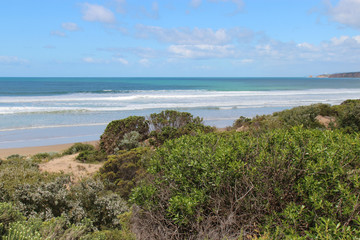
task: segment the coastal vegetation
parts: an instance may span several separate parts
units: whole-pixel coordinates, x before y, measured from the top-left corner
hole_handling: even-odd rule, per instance
[[[188,113],[168,110],[145,117],[134,116],[111,122],[103,133],[98,147],[77,143],[62,154],[76,154],[79,162],[103,162],[97,174],[74,182],[70,174],[39,172],[39,164],[51,160],[61,154],[42,153],[26,158],[15,154],[0,162],[0,238],[5,239],[310,239],[356,239],[360,237],[360,100],[348,100],[339,105],[318,104],[297,107],[284,111],[252,118],[241,117],[223,132],[204,124],[203,120]]]

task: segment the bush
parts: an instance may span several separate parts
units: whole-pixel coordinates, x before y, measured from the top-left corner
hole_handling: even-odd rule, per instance
[[[37,154],[32,156],[31,158],[34,162],[39,163],[46,161],[47,161],[51,160],[57,157],[60,157],[61,155],[57,153],[39,153]]]
[[[214,131],[214,128],[204,125],[202,118],[196,117],[194,118],[190,113],[186,112],[180,112],[172,110],[167,110],[157,114],[155,113],[150,115],[149,120],[150,127],[154,129],[150,134],[151,138],[152,136],[154,141],[150,142],[154,145],[159,145],[163,144],[166,140],[178,138],[184,135],[194,135],[199,132],[203,132],[208,133]]]
[[[93,145],[89,144],[80,143],[76,143],[69,148],[63,152],[63,155],[70,155],[78,153],[82,151],[93,151],[95,149]]]
[[[12,196],[14,189],[18,186],[26,183],[31,184],[37,184],[43,182],[47,182],[52,181],[57,178],[61,174],[57,173],[49,173],[45,172],[43,173],[39,171],[38,164],[37,162],[31,159],[25,159],[21,157],[14,157],[9,160],[4,161],[0,166],[0,184],[0,193],[5,193],[9,196]],[[0,200],[1,200],[5,195],[1,195]]]
[[[124,151],[126,150],[119,151],[117,155],[110,155],[107,160],[99,171],[99,175],[101,179],[104,183],[107,188],[114,191],[118,192],[122,197],[127,198],[132,188],[136,186],[137,181],[143,176],[145,172],[144,165],[145,165],[144,160],[148,155],[150,150],[147,148],[137,148],[129,151]]]
[[[152,113],[148,119],[151,129],[154,131],[160,131],[165,127],[169,127],[177,129],[191,123],[196,124],[202,124],[203,122],[202,118],[196,117],[194,119],[193,115],[187,112],[180,112],[173,110],[166,110],[159,113]]]
[[[126,149],[126,144],[124,144],[124,135],[127,134],[129,134],[134,131],[139,133],[138,141],[142,141],[146,139],[149,129],[148,123],[144,117],[136,116],[131,116],[127,118],[120,120],[116,120],[109,123],[106,128],[100,139],[100,148],[108,154],[114,154],[119,150]],[[126,135],[127,139],[130,135]]]
[[[354,131],[359,132],[360,130],[360,100],[345,100],[341,105],[335,106],[334,107],[334,108],[337,112],[337,127],[344,129],[344,130],[349,133],[356,132]]]
[[[301,128],[293,128],[289,130],[277,130],[264,132],[257,136],[247,133],[202,134],[194,136],[186,136],[166,142],[156,153],[150,162],[149,171],[154,176],[145,183],[134,189],[130,199],[141,208],[134,213],[134,226],[139,238],[157,238],[161,237],[169,239],[202,239],[206,238],[215,239],[268,235],[272,238],[286,238],[311,237],[335,224],[341,231],[327,231],[328,235],[334,238],[348,236],[350,232],[355,237],[360,237],[360,208],[358,202],[360,194],[360,179],[358,170],[360,166],[360,146],[359,135],[347,135],[337,131],[305,130]]]
[[[3,238],[3,240],[41,240],[41,235],[36,231],[23,222],[15,222],[17,223],[12,223],[9,228],[9,232]]]
[[[23,220],[25,220],[25,218],[19,211],[12,203],[0,202],[0,236],[4,235],[6,231],[11,223]]]
[[[107,155],[105,152],[97,150],[87,150],[79,153],[80,154],[76,157],[76,161],[77,160],[83,163],[91,163],[102,162],[106,160],[107,159]]]

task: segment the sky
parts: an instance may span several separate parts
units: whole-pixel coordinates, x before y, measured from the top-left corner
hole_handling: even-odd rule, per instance
[[[301,77],[329,73],[360,71],[360,0],[101,0],[2,0],[0,6],[0,77]]]

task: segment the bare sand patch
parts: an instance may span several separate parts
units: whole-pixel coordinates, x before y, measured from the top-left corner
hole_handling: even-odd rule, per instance
[[[74,154],[72,155],[68,155],[57,158],[45,163],[39,164],[39,167],[40,171],[52,172],[56,173],[57,172],[62,172],[66,174],[70,174],[73,175],[75,181],[93,174],[98,171],[103,164],[102,163],[96,164],[80,163],[76,161],[76,158],[78,154]]]

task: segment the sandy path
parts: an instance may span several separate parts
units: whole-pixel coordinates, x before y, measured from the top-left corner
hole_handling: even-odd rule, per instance
[[[83,177],[88,176],[98,171],[103,164],[94,164],[80,163],[76,161],[76,156],[79,154],[76,154],[72,155],[68,155],[58,158],[52,160],[46,163],[43,163],[39,165],[39,167],[40,171],[55,172],[62,172],[67,174],[68,173],[72,174],[74,177],[75,181],[80,179]]]

